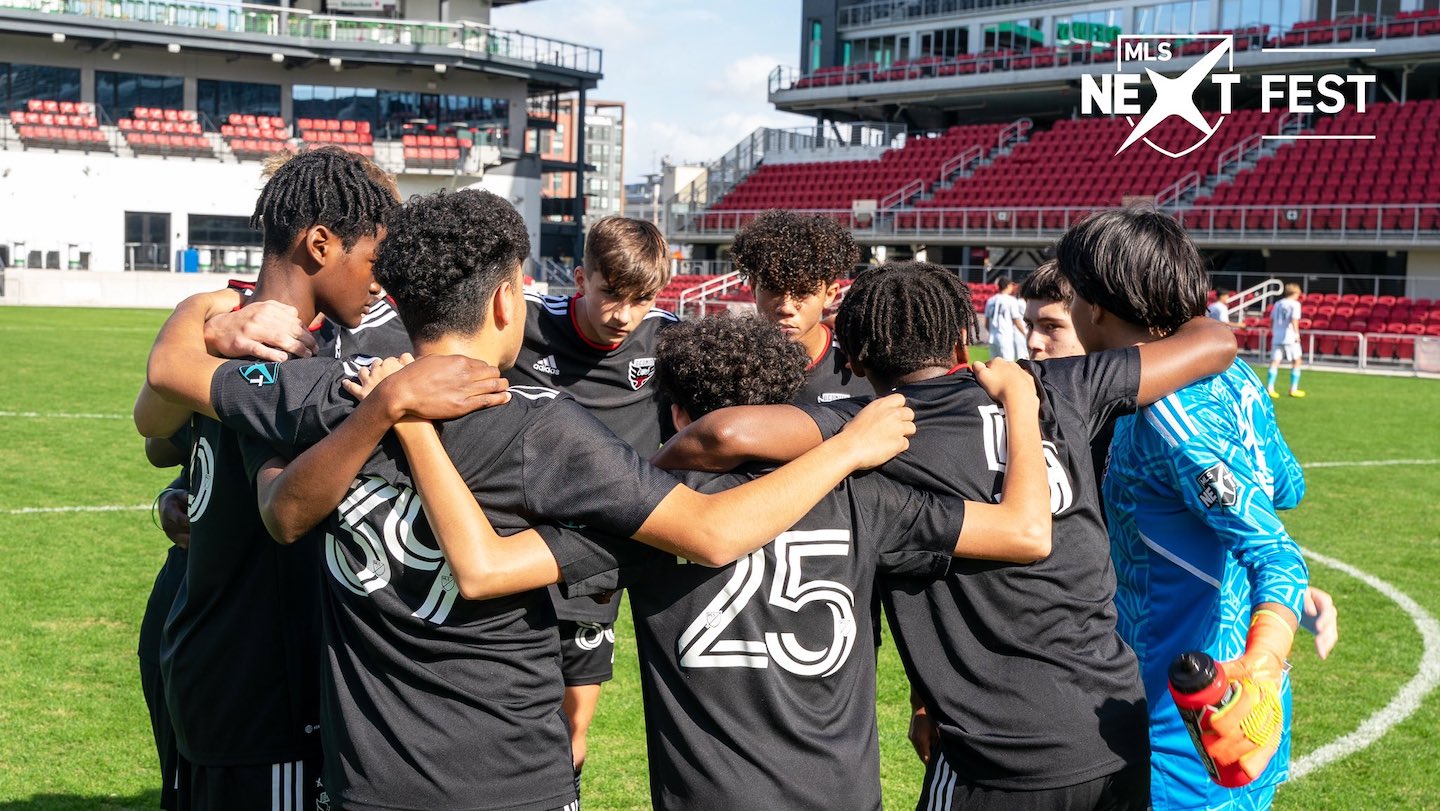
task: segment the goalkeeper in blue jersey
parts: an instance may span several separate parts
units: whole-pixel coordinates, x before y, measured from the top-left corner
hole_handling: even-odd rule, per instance
[[[1300,466],[1280,436],[1264,386],[1244,362],[1237,360],[1226,373],[1197,382],[1117,423],[1103,489],[1117,577],[1118,630],[1139,656],[1150,712],[1152,756],[1152,801],[1154,809],[1268,809],[1276,786],[1288,776],[1290,697],[1286,660],[1308,582],[1306,565],[1275,511],[1295,507],[1305,492]],[[1088,352],[1132,345],[1164,336],[1205,309],[1208,281],[1198,249],[1173,219],[1152,209],[1131,208],[1097,214],[1071,229],[1056,246],[1059,268],[1075,291],[1071,312],[1077,335]],[[1206,738],[1206,752],[1223,765],[1238,762],[1254,780],[1242,789],[1226,789],[1210,780],[1167,689],[1168,665],[1179,653],[1201,649],[1221,662],[1259,721],[1267,707],[1282,724],[1272,736],[1230,727],[1225,740]]]

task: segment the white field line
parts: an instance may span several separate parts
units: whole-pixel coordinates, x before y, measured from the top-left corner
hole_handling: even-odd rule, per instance
[[[1413,466],[1426,466],[1440,464],[1440,459],[1392,459],[1387,460],[1330,461],[1309,463],[1302,465],[1302,469],[1333,468],[1364,467]]]
[[[72,412],[45,412],[23,411],[0,411],[0,418],[27,418],[50,419],[97,419],[101,420],[122,419],[130,419],[132,415],[122,414],[88,413]]]
[[[1414,600],[1389,583],[1344,562],[1307,549],[1301,549],[1305,556],[1329,568],[1337,570],[1366,584],[1399,606],[1410,618],[1421,636],[1423,648],[1417,674],[1397,692],[1388,704],[1361,723],[1354,731],[1342,736],[1295,760],[1290,769],[1291,778],[1296,780],[1374,744],[1391,729],[1411,716],[1420,706],[1425,697],[1440,684],[1440,623]]]
[[[13,508],[2,510],[5,515],[13,515],[50,514],[61,513],[86,513],[136,511],[143,511],[152,509],[150,505],[81,505],[79,506],[42,507]]]

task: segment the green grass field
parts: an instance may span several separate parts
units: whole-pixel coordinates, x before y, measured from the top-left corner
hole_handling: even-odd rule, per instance
[[[147,350],[163,314],[153,311],[0,308],[0,550],[7,562],[0,593],[0,809],[151,808],[157,805],[159,776],[137,675],[136,638],[142,610],[166,543],[144,508],[96,512],[33,512],[37,508],[148,505],[173,474],[148,468],[128,416]],[[1435,507],[1440,449],[1440,381],[1306,372],[1307,399],[1278,401],[1279,420],[1302,464],[1335,463],[1307,470],[1308,497],[1286,522],[1302,546],[1352,565],[1393,585],[1433,615],[1440,615],[1440,508]],[[1358,579],[1312,564],[1312,581],[1333,592],[1341,606],[1342,640],[1329,661],[1319,662],[1305,635],[1296,641],[1294,755],[1301,757],[1362,725],[1417,674],[1422,638],[1400,607]],[[1429,694],[1416,713],[1373,744],[1282,788],[1277,805],[1285,809],[1440,809],[1440,694]],[[625,617],[618,632],[616,679],[606,689],[591,738],[585,797],[588,810],[645,808],[649,803],[635,650]],[[905,739],[906,690],[893,645],[885,645],[880,666],[881,737],[887,808],[911,808],[918,789],[921,770]],[[1357,466],[1347,463],[1417,459],[1421,464]]]

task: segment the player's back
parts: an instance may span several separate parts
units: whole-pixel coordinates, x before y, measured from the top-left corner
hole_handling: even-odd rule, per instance
[[[875,711],[875,644],[870,613],[876,570],[936,578],[948,568],[963,517],[963,503],[906,488],[875,473],[849,478],[779,538],[727,567],[711,568],[687,563],[656,552],[639,556],[650,561],[638,577],[624,578],[635,622],[645,704],[653,807],[661,809],[727,810],[736,808],[851,809],[870,811],[881,806]],[[684,473],[680,478],[699,491],[715,492],[742,484],[754,475]]]
[[[318,548],[313,541],[284,546],[272,539],[259,514],[254,483],[255,470],[274,453],[261,443],[241,437],[210,418],[194,416],[191,425],[190,541],[186,572],[161,635],[161,662],[179,750],[192,763],[213,766],[286,762],[318,754],[319,627]],[[273,369],[278,364],[253,364]]]
[[[1271,319],[1272,325],[1272,341],[1277,344],[1294,343],[1299,340],[1298,323],[1300,318],[1301,308],[1299,300],[1286,298],[1276,303],[1272,310]]]
[[[1135,657],[1115,633],[1114,580],[1088,442],[1112,413],[1132,408],[1138,380],[1138,354],[1131,350],[1033,365],[1042,381],[1042,433],[1051,483],[1054,542],[1050,557],[1027,566],[956,559],[947,578],[932,582],[889,576],[880,586],[907,671],[941,726],[945,760],[964,779],[1005,789],[1059,788],[1113,773],[1145,758],[1145,707]],[[1004,411],[989,399],[967,371],[900,387],[916,414],[917,431],[908,450],[881,469],[901,482],[967,499],[993,501],[1000,494],[1005,463]],[[824,413],[855,412],[864,402],[842,401],[827,409],[809,409],[827,437],[844,423]]]

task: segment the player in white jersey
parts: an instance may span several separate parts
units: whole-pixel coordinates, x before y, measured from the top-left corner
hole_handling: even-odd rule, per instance
[[[1275,387],[1281,361],[1291,362],[1291,372],[1289,393],[1291,397],[1303,397],[1307,394],[1299,388],[1301,376],[1302,352],[1298,328],[1301,317],[1301,307],[1300,303],[1301,289],[1296,283],[1286,284],[1284,297],[1273,307],[1271,318],[1272,331],[1271,348],[1271,360],[1267,381],[1267,391],[1272,398],[1280,396]]]
[[[1024,307],[1014,295],[1017,285],[1007,277],[1002,276],[997,281],[998,292],[987,301],[985,311],[987,325],[990,331],[990,347],[992,357],[1002,357],[1009,360],[1023,359],[1028,357],[1025,347]]]

